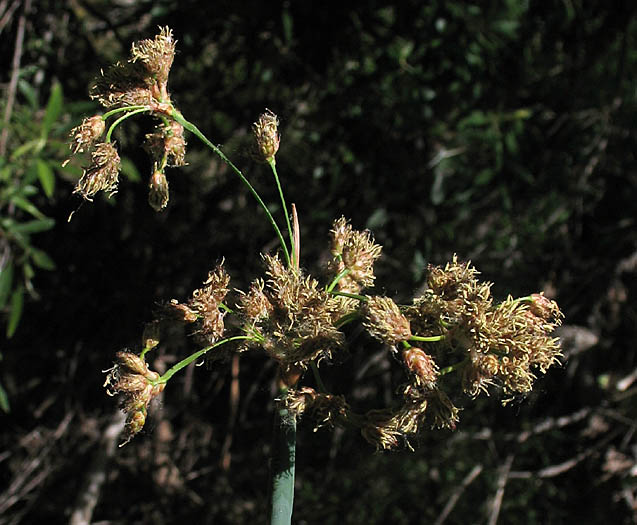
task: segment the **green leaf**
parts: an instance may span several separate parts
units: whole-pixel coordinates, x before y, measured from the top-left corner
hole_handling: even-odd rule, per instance
[[[41,232],[49,230],[55,226],[55,220],[50,218],[44,218],[29,221],[22,223],[11,224],[10,228],[12,231],[27,235]]]
[[[34,248],[31,252],[31,256],[35,265],[43,269],[53,271],[56,267],[55,263],[46,252]]]
[[[14,269],[13,264],[10,260],[5,267],[0,272],[0,308],[4,308],[5,305],[9,296],[9,295],[13,281],[13,277]]]
[[[55,176],[52,168],[50,164],[42,159],[38,158],[37,160],[36,158],[37,174],[45,194],[50,199],[53,195],[55,184]]]
[[[14,334],[18,325],[22,314],[24,297],[24,291],[22,286],[20,286],[13,291],[11,298],[11,304],[8,322],[7,323],[7,338],[11,338]]]
[[[53,124],[58,118],[61,112],[63,103],[63,94],[61,84],[57,81],[52,87],[42,124],[42,132],[41,134],[43,138],[47,137]]]
[[[10,199],[13,204],[30,214],[39,219],[47,219],[30,201],[19,195],[14,195]]]
[[[24,79],[20,78],[18,81],[18,88],[20,92],[27,100],[32,110],[37,110],[39,105],[38,102],[38,98],[36,90]]]
[[[1,383],[0,385],[0,409],[2,409],[5,413],[9,413],[10,411],[10,407],[8,399],[8,396],[5,390],[2,385]]]

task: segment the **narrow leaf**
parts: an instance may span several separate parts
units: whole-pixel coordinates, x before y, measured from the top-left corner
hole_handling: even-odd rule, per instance
[[[11,230],[23,234],[31,234],[49,230],[55,226],[55,220],[50,218],[45,218],[43,219],[38,219],[29,221],[22,223],[18,223],[11,226]]]
[[[55,186],[55,176],[52,168],[50,164],[42,159],[38,158],[36,161],[37,170],[37,174],[43,189],[46,196],[52,198]]]
[[[17,206],[35,217],[39,219],[45,219],[46,217],[38,210],[36,206],[29,201],[23,197],[19,195],[13,195],[10,200]]]
[[[53,271],[56,267],[55,263],[46,252],[38,249],[32,249],[31,256],[35,265],[43,269]]]
[[[8,396],[5,390],[2,385],[1,383],[0,385],[0,409],[2,409],[5,413],[9,413],[10,411],[10,407],[8,399]]]
[[[21,286],[15,289],[11,297],[11,304],[8,322],[7,325],[7,338],[11,338],[14,334],[21,318],[24,298],[24,290]]]
[[[46,138],[48,135],[54,122],[58,119],[62,109],[63,99],[63,94],[61,84],[57,81],[52,87],[42,125],[42,137]]]
[[[10,260],[5,267],[0,272],[0,308],[3,308],[7,302],[13,281],[13,277],[14,269],[13,264]]]

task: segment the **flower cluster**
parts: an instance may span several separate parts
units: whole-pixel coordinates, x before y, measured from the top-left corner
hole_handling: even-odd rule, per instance
[[[193,332],[204,345],[211,345],[223,336],[224,328],[224,320],[225,314],[222,308],[223,302],[228,292],[228,286],[230,278],[221,262],[208,276],[202,287],[194,291],[189,301],[184,304],[173,300],[164,308],[164,314],[168,313],[169,318],[176,318],[187,323],[195,323],[196,327]]]
[[[454,429],[459,419],[459,411],[446,391],[453,385],[445,383],[444,375],[458,370],[464,392],[473,398],[492,384],[499,384],[506,394],[527,393],[531,388],[537,372],[544,373],[560,356],[559,341],[549,335],[560,323],[562,315],[556,303],[539,294],[519,299],[509,298],[495,305],[490,292],[491,284],[477,280],[478,272],[468,263],[460,263],[455,256],[445,267],[429,266],[426,291],[408,306],[399,306],[390,297],[366,296],[358,310],[362,325],[371,336],[389,347],[405,371],[408,380],[400,387],[401,401],[395,407],[355,414],[342,398],[326,393],[318,393],[306,387],[290,393],[285,404],[296,414],[307,413],[317,418],[320,425],[357,426],[366,440],[380,449],[392,449],[402,442],[409,446],[409,437],[417,433],[425,421],[438,428]],[[359,236],[344,220],[338,220],[333,230],[332,251],[342,257],[347,240]],[[439,362],[459,355],[458,359],[441,371]],[[432,348],[428,351],[411,345],[417,341],[427,342]],[[349,275],[340,264],[336,271]],[[355,261],[349,268],[363,268]]]
[[[112,65],[95,80],[90,90],[90,96],[108,110],[104,115],[97,115],[84,119],[82,123],[71,131],[71,154],[75,155],[82,152],[91,151],[91,162],[76,185],[75,192],[90,201],[98,191],[104,191],[111,196],[117,191],[120,160],[111,137],[112,131],[120,122],[137,113],[144,112],[158,119],[159,123],[154,131],[146,136],[145,148],[149,153],[154,166],[149,185],[149,204],[157,211],[164,209],[168,201],[168,183],[165,173],[165,167],[184,166],[186,146],[183,126],[174,120],[176,110],[171,101],[167,86],[169,73],[174,59],[176,42],[169,28],[160,28],[160,33],[152,39],[146,39],[133,44],[129,61]],[[104,136],[107,118],[112,116],[119,117]]]
[[[253,125],[253,129],[254,141],[251,153],[252,157],[258,162],[270,162],[274,159],[279,147],[280,141],[280,135],[278,129],[279,122],[277,116],[267,108],[266,110]]]
[[[254,342],[280,363],[283,368],[293,366],[303,369],[307,368],[309,362],[331,357],[332,351],[341,347],[344,341],[343,334],[334,326],[340,311],[340,301],[320,288],[317,281],[311,277],[303,275],[302,271],[285,266],[277,256],[264,255],[267,281],[255,280],[247,293],[241,295],[239,305],[244,321],[244,331],[253,336]]]
[[[373,271],[374,262],[381,256],[382,247],[374,243],[370,231],[355,231],[345,218],[342,217],[334,222],[331,232],[331,252],[333,259],[330,264],[330,269],[335,275],[339,275],[338,286],[339,291],[350,293],[357,293],[363,289],[371,287],[375,279]]]
[[[122,446],[132,439],[144,427],[149,403],[163,391],[165,384],[159,381],[160,377],[158,373],[150,370],[144,359],[133,353],[126,351],[116,353],[117,360],[114,366],[108,370],[108,374],[104,385],[107,389],[107,393],[112,396],[120,394],[120,406],[127,415],[125,427],[125,441],[119,446]]]

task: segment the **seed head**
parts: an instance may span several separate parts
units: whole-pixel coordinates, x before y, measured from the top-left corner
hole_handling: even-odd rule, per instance
[[[243,295],[240,301],[240,308],[244,316],[246,332],[255,334],[260,341],[259,345],[283,366],[293,364],[305,370],[309,361],[330,357],[333,350],[342,346],[344,340],[341,332],[334,327],[339,305],[338,301],[320,287],[315,279],[304,276],[302,271],[286,267],[277,256],[264,256],[268,279],[266,283],[261,280],[254,281],[249,292]]]
[[[134,63],[138,61],[142,63],[159,84],[166,84],[171,67],[174,59],[175,53],[176,42],[173,37],[172,30],[167,27],[160,28],[160,33],[152,39],[145,39],[132,44],[131,49],[131,57],[130,61]]]
[[[253,125],[254,143],[252,151],[252,155],[255,160],[259,162],[268,162],[275,157],[279,147],[280,141],[280,135],[278,131],[279,120],[275,114],[267,108],[266,110]]]
[[[363,288],[372,286],[375,278],[373,268],[375,260],[379,258],[382,250],[381,246],[374,243],[370,232],[353,230],[345,218],[342,217],[334,222],[331,232],[331,251],[334,258],[330,265],[330,269],[335,276],[346,270],[347,274],[339,280],[338,285],[339,290],[344,292],[357,293]]]
[[[403,350],[402,355],[403,364],[410,373],[414,379],[416,386],[421,386],[430,390],[435,388],[438,375],[438,366],[432,357],[419,348],[414,347]]]
[[[105,122],[100,115],[97,115],[83,119],[80,125],[72,129],[70,133],[72,139],[70,144],[70,148],[73,155],[91,148],[96,141],[101,137],[105,130]]]
[[[120,167],[120,158],[114,144],[110,142],[106,142],[97,144],[91,155],[91,163],[89,167],[84,169],[84,173],[77,184],[74,193],[78,193],[85,199],[90,201],[95,194],[102,190],[111,196],[117,192],[118,178]]]
[[[224,327],[224,313],[219,309],[228,292],[228,285],[230,278],[223,267],[223,262],[218,265],[216,269],[210,272],[207,279],[203,284],[202,288],[194,291],[191,299],[188,304],[189,308],[196,313],[200,320],[201,326],[197,333],[201,336],[209,343],[213,343],[223,335]]]
[[[371,296],[362,308],[363,316],[363,324],[369,334],[380,341],[390,345],[395,345],[403,341],[407,341],[412,335],[409,322],[392,299],[388,297]]]
[[[126,441],[119,446],[124,445],[142,429],[146,418],[148,406],[153,398],[159,395],[165,387],[165,383],[159,383],[159,374],[150,370],[148,366],[140,356],[127,351],[123,351],[116,354],[117,360],[114,366],[110,369],[104,384],[109,395],[121,395],[120,407],[127,415],[125,430]]]
[[[94,80],[89,92],[90,98],[98,100],[101,105],[109,109],[129,106],[146,105],[150,106],[153,102],[153,95],[146,77],[146,73],[134,64],[117,62],[109,67],[106,71],[101,71],[101,75]]]
[[[167,178],[163,170],[155,169],[150,179],[148,200],[149,204],[156,212],[160,212],[166,207],[169,200],[169,191]]]
[[[184,129],[182,125],[172,120],[169,124],[159,124],[152,133],[147,134],[144,147],[148,152],[155,163],[172,167],[185,166],[186,142],[184,136]]]

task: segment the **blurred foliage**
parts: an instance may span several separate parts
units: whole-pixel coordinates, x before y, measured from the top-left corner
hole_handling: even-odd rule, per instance
[[[300,212],[303,261],[311,272],[323,256],[330,221],[345,214],[356,228],[371,227],[385,252],[377,267],[377,288],[401,300],[422,284],[427,263],[442,264],[454,253],[473,263],[494,286],[495,295],[523,295],[541,288],[556,298],[566,313],[566,324],[586,326],[599,341],[588,350],[567,349],[568,365],[550,374],[530,397],[502,408],[492,399],[468,404],[457,433],[433,432],[423,435],[415,453],[373,454],[355,434],[332,433],[299,424],[295,518],[298,523],[409,523],[435,521],[475,464],[483,472],[463,490],[446,523],[486,522],[506,458],[514,457],[500,512],[500,523],[558,523],[566,521],[632,523],[635,515],[621,495],[635,490],[634,478],[608,459],[613,450],[634,462],[635,392],[627,378],[635,367],[636,271],[634,262],[637,171],[635,155],[637,4],[628,1],[468,2],[324,2],[319,9],[306,2],[68,1],[43,0],[32,5],[22,64],[33,64],[34,106],[23,89],[10,133],[16,147],[40,139],[56,79],[65,87],[64,119],[51,124],[45,148],[3,160],[2,173],[9,173],[1,216],[22,225],[43,219],[14,204],[15,215],[6,215],[5,202],[19,192],[56,226],[26,241],[56,262],[57,270],[31,276],[41,297],[3,348],[3,382],[12,401],[12,414],[2,416],[2,448],[12,452],[0,470],[6,485],[35,453],[36,445],[22,437],[34,430],[51,437],[70,413],[74,418],[64,439],[53,443],[42,481],[8,510],[32,523],[58,515],[82,485],[83,466],[93,455],[112,408],[99,387],[115,350],[134,345],[156,302],[185,297],[223,256],[234,287],[244,287],[261,269],[258,254],[277,243],[238,180],[191,138],[186,168],[169,171],[171,203],[159,216],[146,206],[145,185],[123,180],[114,207],[106,198],[80,207],[68,224],[68,214],[79,207],[70,185],[56,177],[51,200],[41,178],[59,166],[56,142],[82,111],[88,84],[99,68],[125,56],[131,41],[154,35],[158,25],[170,25],[179,41],[169,88],[180,110],[237,161],[274,211],[279,200],[265,168],[252,165],[244,149],[250,124],[266,106],[281,117],[282,140],[276,163],[288,196]],[[229,370],[198,368],[171,384],[161,408],[153,412],[157,427],[117,453],[94,518],[119,523],[193,521],[240,523],[261,518],[264,510],[273,370],[251,356],[241,360],[241,398],[237,420],[231,421]],[[363,347],[338,372],[326,368],[326,381],[363,406],[382,404],[397,385],[380,348],[361,340]],[[119,144],[143,179],[151,168],[137,146],[149,123],[139,121],[116,133]],[[12,290],[27,286],[23,266],[37,267],[33,253],[17,246]],[[186,343],[177,337],[154,366],[184,355]],[[13,54],[14,22],[3,28],[0,57]],[[217,466],[227,435],[233,436],[231,470]],[[558,418],[582,412],[582,417],[560,426]],[[8,68],[0,68],[0,82],[7,82]]]

